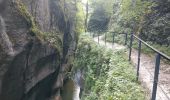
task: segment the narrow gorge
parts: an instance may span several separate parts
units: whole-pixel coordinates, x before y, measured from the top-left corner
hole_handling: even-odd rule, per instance
[[[170,77],[169,79],[170,71],[170,0],[0,0],[0,100],[152,100],[169,100],[170,90]]]

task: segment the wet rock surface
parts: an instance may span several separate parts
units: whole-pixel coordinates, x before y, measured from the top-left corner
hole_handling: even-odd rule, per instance
[[[34,19],[37,26],[38,26],[38,30],[42,31],[45,34],[51,33],[57,36],[61,39],[62,44],[61,48],[57,45],[51,45],[50,42],[45,41],[41,41],[37,36],[31,34],[30,29],[30,25],[24,16],[17,10],[16,5],[17,0],[0,0],[0,99],[3,100],[59,100],[60,96],[60,90],[62,87],[65,74],[71,67],[71,62],[74,57],[74,52],[76,48],[76,36],[74,30],[74,23],[75,9],[74,5],[68,3],[64,3],[64,1],[58,0],[22,0],[18,2],[22,2],[25,7]],[[70,8],[64,8],[63,4],[64,5],[69,5]],[[67,13],[65,10],[63,9],[67,9]]]

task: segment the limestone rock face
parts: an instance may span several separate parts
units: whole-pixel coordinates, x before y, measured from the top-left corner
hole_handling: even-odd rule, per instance
[[[74,52],[76,48],[76,35],[74,31],[74,21],[76,10],[74,3],[68,3],[63,0],[0,0],[0,100],[60,100],[60,90],[63,84],[63,80],[66,73],[70,70],[71,66],[72,59],[74,58]],[[29,13],[37,26],[37,30],[41,31],[41,33],[45,34],[44,36],[48,37],[45,41],[41,40],[39,33],[31,31],[32,24],[29,23],[30,19],[26,19],[28,18],[23,15]],[[25,8],[28,12],[24,14]],[[18,1],[21,5],[22,2],[22,5],[18,6]],[[55,45],[59,43],[61,45]]]

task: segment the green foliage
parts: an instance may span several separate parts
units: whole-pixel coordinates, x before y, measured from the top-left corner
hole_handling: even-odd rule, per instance
[[[75,62],[74,64],[75,68],[79,69],[80,68],[86,70],[85,81],[85,90],[83,94],[82,100],[145,100],[143,91],[139,85],[135,80],[136,79],[135,75],[134,70],[131,64],[129,64],[127,57],[123,55],[126,55],[124,50],[122,51],[114,52],[110,50],[106,49],[103,47],[98,46],[93,40],[88,37],[84,35],[80,37],[78,47],[76,54]]]
[[[102,0],[89,0],[90,2],[90,7],[93,9],[99,9],[99,7],[106,9],[105,10],[105,14],[106,12],[107,16],[110,16],[112,14],[113,8],[112,10],[113,6],[113,0],[104,0],[106,1]]]
[[[170,56],[170,46],[156,44],[148,41],[146,41],[146,42],[155,48],[169,56]],[[119,44],[124,45],[125,41],[125,35],[123,34],[115,34],[115,39],[114,40],[116,41],[113,41]],[[142,52],[151,56],[153,56],[155,52],[146,46],[142,44],[141,52],[142,50]],[[113,40],[113,35],[111,33],[107,33],[107,38],[105,39],[109,42],[112,42]],[[139,41],[135,40],[133,42],[133,47],[134,49],[138,49],[138,42]],[[129,45],[130,35],[128,35],[128,41],[127,42],[129,47]],[[103,39],[104,41],[104,38]]]
[[[127,33],[133,32],[138,35],[139,34],[141,34],[141,38],[146,41],[147,41],[161,45],[170,45],[170,36],[169,34],[170,30],[170,26],[169,21],[170,23],[169,15],[170,7],[169,9],[170,1],[165,1],[141,0],[113,0],[113,12],[110,23],[109,24],[109,30],[114,32],[117,33],[122,33],[126,32]]]
[[[112,13],[112,1],[114,0],[109,0],[105,1],[101,0],[91,0],[91,4],[90,5],[93,12],[92,13],[89,20],[88,26],[88,30],[92,32],[106,31],[108,29],[108,25],[110,18],[110,17]]]
[[[151,14],[149,13],[153,13],[154,12],[150,9],[154,6],[155,6],[155,3],[149,1],[141,0],[114,0],[113,5],[114,5],[113,9],[113,13],[112,18],[110,24],[110,30],[111,30],[117,33],[127,32],[136,31],[134,32],[139,32],[143,26],[143,24],[145,20],[144,20],[146,15]]]
[[[34,19],[25,6],[20,0],[17,0],[16,3],[17,7],[16,7],[19,12],[20,15],[24,17],[24,18],[28,23],[31,28],[30,29],[30,33],[33,35],[37,35],[40,39],[43,37],[41,37],[43,33],[38,29],[35,23]]]
[[[114,42],[119,43],[117,44],[122,44],[122,46],[125,42],[125,38],[124,40],[125,35],[123,34],[114,34]],[[113,42],[113,33],[108,32],[107,34],[106,32],[106,41],[111,42]],[[103,41],[105,39],[103,36]],[[127,38],[130,39],[130,37]],[[129,41],[128,40],[128,42],[129,42]]]
[[[78,33],[79,34],[84,32],[85,30],[85,16],[83,8],[81,3],[79,2],[77,2],[77,6],[76,4],[77,8],[76,17],[76,30],[75,28],[76,33]]]
[[[109,16],[106,15],[105,10],[104,8],[100,7],[96,9],[95,9],[94,13],[91,15],[88,25],[88,30],[92,32],[96,32],[97,31],[98,32],[107,30],[107,28],[109,20]]]
[[[122,18],[126,20],[127,21],[131,21],[132,19],[138,21],[138,22],[141,21],[141,17],[145,16],[147,14],[151,13],[152,9],[151,11],[151,7],[153,7],[153,3],[148,1],[140,0],[133,0],[135,1],[131,0],[122,0],[121,5],[120,15],[121,14],[122,14]]]

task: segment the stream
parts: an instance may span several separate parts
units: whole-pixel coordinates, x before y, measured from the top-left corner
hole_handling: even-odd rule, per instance
[[[80,100],[81,94],[82,90],[83,92],[84,83],[83,72],[80,70],[78,70],[75,74],[72,79],[67,79],[63,87],[63,89],[62,94],[63,92],[62,96],[63,100]]]

